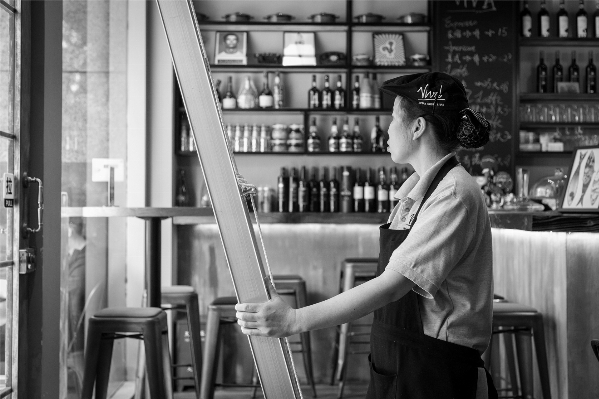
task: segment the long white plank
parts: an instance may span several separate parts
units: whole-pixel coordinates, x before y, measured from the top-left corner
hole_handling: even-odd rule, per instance
[[[242,302],[262,302],[268,300],[268,292],[264,282],[265,272],[262,259],[248,212],[238,186],[234,160],[229,150],[215,93],[209,66],[191,0],[156,0],[162,19],[174,66],[204,175],[222,240],[226,257],[238,300]],[[286,340],[256,337],[250,337],[249,341],[261,382],[265,398],[274,399],[301,398],[301,393]]]

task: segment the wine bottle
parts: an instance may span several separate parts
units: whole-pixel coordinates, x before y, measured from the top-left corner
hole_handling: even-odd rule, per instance
[[[250,76],[248,75],[245,80],[244,84],[237,97],[237,104],[239,108],[244,109],[251,109],[256,108],[258,102],[257,100],[258,94],[253,82]]]
[[[222,103],[222,108],[225,109],[235,109],[237,106],[237,101],[236,97],[233,92],[232,81],[232,76],[229,76],[227,82],[227,89],[224,97]]]
[[[186,185],[185,172],[183,169],[180,169],[179,174],[179,179],[177,193],[175,200],[175,204],[182,207],[186,206],[190,206],[190,202],[189,195]]]
[[[377,74],[373,72],[372,81],[372,90],[373,108],[378,109],[380,109],[382,105],[381,101],[381,97],[379,89],[379,87],[377,79]]]
[[[337,75],[337,84],[336,88],[334,92],[334,100],[333,105],[335,109],[345,109],[345,91],[342,86],[342,82],[341,75]]]
[[[521,26],[521,37],[531,37],[532,33],[532,15],[529,8],[528,1],[524,1],[524,7],[520,14]]]
[[[375,189],[372,183],[371,176],[371,169],[366,167],[366,178],[364,182],[364,212],[376,212],[376,206],[375,201],[376,197],[375,193]]]
[[[352,90],[352,108],[356,110],[361,108],[360,107],[360,87],[359,76],[355,76],[355,80],[353,89]]]
[[[263,124],[261,125],[260,136],[260,140],[259,151],[262,152],[270,152],[271,150],[271,146],[270,135],[269,135],[265,125]]]
[[[341,170],[340,195],[340,211],[343,213],[348,213],[352,212],[353,205],[352,202],[352,190],[350,172],[350,167],[344,165]]]
[[[339,181],[337,178],[337,168],[332,166],[332,172],[331,177],[329,181],[329,185],[328,189],[329,193],[329,204],[330,212],[339,212],[340,208],[340,203],[339,196],[340,192]]]
[[[550,37],[550,18],[549,13],[546,8],[546,0],[542,0],[541,3],[540,10],[538,14],[538,19],[539,37]]]
[[[238,124],[235,129],[234,150],[236,152],[242,152],[243,144],[243,134],[241,128],[242,127]]]
[[[311,212],[320,212],[320,193],[318,175],[318,168],[313,167],[312,172],[312,177],[309,183],[309,205],[310,203],[309,210]]]
[[[222,106],[222,96],[220,90],[220,86],[222,82],[220,79],[217,79],[215,83],[215,89],[217,96],[218,101]]]
[[[330,88],[329,75],[325,75],[324,78],[324,87],[321,94],[321,100],[322,108],[325,109],[331,109],[333,105],[333,93],[331,89]]]
[[[299,212],[298,189],[298,185],[299,185],[297,173],[297,169],[292,166],[289,178],[289,212]]]
[[[597,93],[597,72],[596,67],[593,62],[593,51],[589,51],[589,59],[588,64],[586,68],[586,93],[592,94]]]
[[[563,38],[567,38],[569,35],[569,18],[568,13],[565,9],[565,0],[560,0],[559,10],[557,14],[558,33],[558,37]]]
[[[377,212],[382,213],[389,212],[389,186],[387,185],[385,172],[384,167],[380,167],[378,171],[379,175],[379,181],[377,187]]]
[[[387,137],[383,130],[379,127],[378,144],[379,151],[383,153],[386,152],[387,152]]]
[[[359,124],[359,118],[355,117],[354,121],[353,134],[353,152],[354,152],[358,153],[363,151],[363,139]]]
[[[398,172],[396,167],[392,167],[390,170],[390,175],[389,194],[389,198],[390,206],[389,204],[390,212],[398,204],[398,200],[395,196],[400,187],[399,181]]]
[[[263,88],[259,96],[258,101],[260,108],[273,108],[274,104],[274,99],[273,94],[269,87],[268,78],[268,72],[263,72]]]
[[[375,121],[375,125],[372,130],[371,133],[371,152],[374,153],[384,152],[385,148],[378,146],[381,142],[381,136],[385,135],[380,127],[380,117],[376,115]]]
[[[312,117],[311,124],[309,130],[309,135],[307,141],[307,148],[308,152],[320,152],[321,148],[321,142],[316,123],[316,118]]]
[[[556,51],[555,59],[555,63],[553,67],[553,89],[556,94],[558,91],[557,83],[563,81],[563,68],[560,62],[560,52]]]
[[[278,205],[277,212],[288,212],[289,208],[289,178],[287,174],[287,169],[284,167],[282,167],[278,179]]]
[[[544,61],[544,51],[540,51],[540,59],[539,63],[537,67],[537,93],[548,93],[547,80],[548,70],[547,66]]]
[[[353,212],[364,212],[364,187],[361,183],[361,169],[356,167],[355,182],[353,188],[353,197],[354,201]]]
[[[579,82],[579,67],[576,62],[576,51],[572,51],[572,60],[571,64],[568,69],[569,75],[569,81],[572,82]]]
[[[252,128],[251,139],[250,148],[250,152],[256,153],[260,151],[260,131],[257,124],[254,124]]]
[[[342,128],[342,132],[341,136],[339,140],[339,152],[353,152],[353,138],[351,133],[349,129],[349,124],[348,117],[345,117],[344,123]]]
[[[242,139],[241,152],[250,152],[251,146],[251,130],[249,124],[245,124],[244,126]]]
[[[320,212],[323,213],[330,212],[329,184],[328,180],[329,178],[328,167],[323,167],[323,174],[322,178],[319,183],[319,190],[320,196],[319,200]]]
[[[283,87],[281,81],[280,73],[276,72],[274,81],[273,92],[274,108],[277,109],[282,109],[284,106],[283,91]]]
[[[317,88],[316,79],[316,75],[312,75],[312,86],[309,91],[308,96],[308,108],[312,109],[321,108],[321,93],[319,89]]]
[[[333,118],[333,122],[331,128],[330,134],[328,140],[328,144],[329,152],[339,152],[339,136],[337,122],[337,118]]]
[[[579,0],[579,9],[576,15],[576,22],[577,38],[588,38],[588,16],[584,4],[584,0]]]
[[[298,182],[298,212],[308,212],[310,204],[309,203],[309,193],[310,193],[309,189],[307,168],[304,165],[300,170],[300,176]]]
[[[372,89],[370,81],[369,72],[363,75],[362,80],[360,86],[360,96],[359,94],[360,102],[360,109],[369,109],[373,107]]]

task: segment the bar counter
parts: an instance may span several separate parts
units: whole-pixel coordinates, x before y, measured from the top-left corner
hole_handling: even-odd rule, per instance
[[[556,212],[535,213],[490,211],[493,229],[495,293],[504,296],[509,300],[531,306],[543,313],[553,398],[586,398],[589,392],[599,392],[598,365],[590,347],[590,339],[599,337],[599,259],[598,235],[584,232],[534,231],[554,226],[557,231],[565,225],[575,231],[593,230],[598,218],[576,215],[562,215]],[[274,274],[299,274],[306,280],[309,304],[329,298],[339,292],[341,262],[347,257],[378,257],[378,226],[386,221],[386,215],[370,214],[277,214],[258,214],[269,262]],[[178,281],[195,287],[200,294],[200,309],[205,314],[208,305],[215,297],[235,295],[216,225],[211,217],[175,216],[172,221],[177,225]],[[314,368],[317,382],[327,382],[331,378],[335,337],[335,328],[312,332]],[[352,357],[349,378],[368,378],[367,363],[363,354]],[[295,361],[299,377],[304,378],[300,358]],[[237,348],[229,353],[239,362],[243,362]],[[535,393],[541,394],[535,370]]]

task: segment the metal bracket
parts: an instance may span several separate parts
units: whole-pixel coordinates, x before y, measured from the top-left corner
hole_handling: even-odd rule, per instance
[[[23,224],[23,238],[28,238],[29,234],[36,233],[40,232],[42,228],[43,224],[43,211],[44,207],[43,194],[43,184],[41,179],[33,177],[29,177],[25,172],[22,178],[22,183],[24,188],[29,188],[31,183],[38,183],[38,207],[37,211],[38,217],[38,225],[35,229],[30,227],[26,224]]]
[[[32,248],[28,248],[19,250],[19,274],[26,274],[34,272],[36,269],[36,259],[35,250]]]

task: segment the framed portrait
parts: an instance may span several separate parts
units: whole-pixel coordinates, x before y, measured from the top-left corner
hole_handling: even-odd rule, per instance
[[[283,37],[284,44],[283,57],[283,66],[302,65],[316,65],[315,36],[315,32],[284,32]]]
[[[226,65],[247,65],[247,32],[235,31],[224,32],[219,30],[216,34],[215,64]]]
[[[378,66],[405,66],[406,64],[405,48],[404,47],[403,34],[399,33],[373,33],[374,63]]]
[[[599,156],[599,146],[577,147],[573,152],[573,156],[570,165],[568,182],[562,196],[561,207],[558,211],[565,212],[588,213],[599,213],[599,165],[596,166]]]
[[[580,87],[578,82],[557,82],[557,92],[560,93],[580,93]]]

